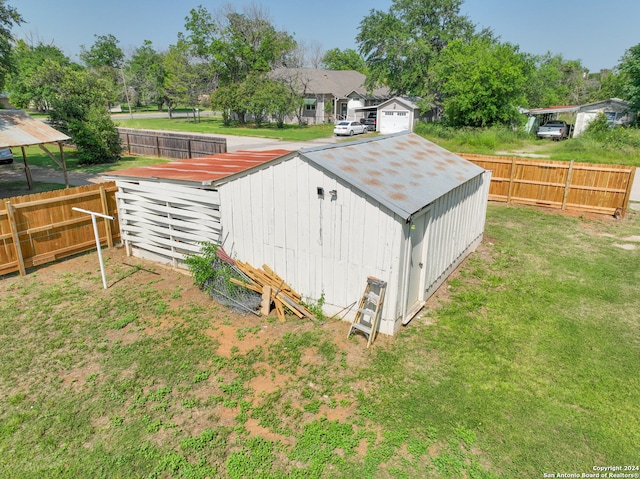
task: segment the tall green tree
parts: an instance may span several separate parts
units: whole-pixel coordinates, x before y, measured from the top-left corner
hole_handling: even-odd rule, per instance
[[[127,101],[127,92],[124,83],[125,82],[123,70],[124,66],[125,56],[122,50],[119,46],[119,40],[112,34],[106,35],[94,35],[95,41],[88,50],[83,44],[81,47],[80,58],[87,67],[96,75],[101,78],[108,87],[108,95],[107,99],[109,104],[118,102]]]
[[[201,105],[202,98],[210,93],[214,87],[210,73],[209,65],[197,60],[194,56],[194,51],[191,44],[180,34],[176,45],[171,45],[163,60],[164,72],[165,72],[163,89],[165,102],[169,108],[171,117],[171,109],[170,105],[181,104],[191,107],[195,115],[195,109]]]
[[[226,88],[232,86],[237,90],[242,90],[248,86],[243,84],[251,77],[265,73],[276,67],[286,64],[296,47],[296,43],[288,33],[278,30],[273,26],[265,12],[255,6],[241,13],[229,7],[214,18],[203,6],[192,10],[186,20],[186,38],[201,61],[209,66],[211,76],[215,76],[217,87],[222,89],[218,104],[223,103],[243,122],[247,111],[245,104],[238,95],[234,95]],[[236,102],[235,107],[231,102],[233,98]]]
[[[640,112],[640,43],[628,49],[623,56],[618,66],[619,71],[622,76],[622,90],[624,93],[624,99],[630,102],[635,112]]]
[[[562,55],[554,55],[549,52],[543,55],[529,56],[530,70],[529,80],[526,85],[525,92],[527,99],[527,106],[534,108],[540,108],[558,105],[576,105],[588,101],[588,92],[586,86],[586,70],[579,60],[565,60]]]
[[[394,0],[388,12],[374,10],[361,21],[356,39],[361,53],[365,58],[369,72],[367,79],[370,87],[379,84],[387,85],[393,94],[403,94],[426,97],[433,92],[431,81],[431,69],[437,62],[440,54],[450,41],[457,39],[471,39],[476,28],[469,18],[459,13],[463,0]]]
[[[355,70],[365,74],[367,70],[365,60],[357,51],[350,49],[341,50],[336,48],[327,51],[323,57],[322,62],[323,67],[330,70]]]
[[[108,67],[116,69],[123,67],[124,59],[124,54],[122,50],[119,46],[119,40],[112,34],[106,35],[94,35],[95,41],[93,45],[87,50],[83,44],[81,47],[80,59],[84,62],[86,66],[94,68]]]
[[[53,85],[55,89],[51,102],[52,107],[49,113],[49,119],[52,126],[68,134],[77,148],[80,164],[88,164],[109,163],[119,160],[121,153],[121,147],[118,133],[106,107],[108,87],[103,80],[85,69],[77,69],[47,60],[43,68],[37,71],[40,77],[37,81],[43,84]]]
[[[21,24],[24,20],[15,8],[7,4],[4,0],[0,0],[0,90],[3,90],[6,77],[13,69],[14,66],[11,54],[13,39],[11,32],[13,26]]]
[[[15,70],[7,76],[6,88],[12,104],[19,108],[27,108],[34,106],[41,111],[49,110],[50,103],[54,90],[54,85],[44,84],[39,81],[42,77],[39,73],[49,61],[66,67],[72,63],[57,46],[40,43],[34,46],[29,45],[23,40],[19,40],[14,47],[12,55]]]
[[[163,56],[155,50],[151,41],[145,40],[142,46],[136,48],[126,65],[126,72],[129,87],[135,91],[139,103],[145,106],[155,104],[161,110],[163,103],[163,87],[166,74],[165,68],[163,62]]]
[[[438,63],[434,70],[437,87],[442,97],[444,118],[452,125],[461,126],[486,127],[496,124],[506,124],[517,120],[519,115],[517,108],[525,102],[523,89],[527,79],[527,64],[523,55],[518,52],[518,48],[508,43],[501,43],[485,38],[478,37],[469,42],[458,40],[450,41],[442,53]]]

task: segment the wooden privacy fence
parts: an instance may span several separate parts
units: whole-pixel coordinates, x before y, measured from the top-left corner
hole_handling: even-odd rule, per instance
[[[120,236],[115,195],[116,187],[114,182],[110,182],[6,199],[0,206],[0,275],[18,271],[24,276],[26,267],[35,266],[96,248],[96,244],[91,215],[73,211],[73,206],[115,217],[113,221],[98,219],[98,227],[101,243],[111,247]]]
[[[475,164],[493,172],[490,185],[489,200],[511,203],[527,204],[568,210],[625,216],[628,205],[636,167],[571,162],[466,154],[458,154]]]
[[[226,139],[205,134],[183,133],[166,131],[146,130],[127,128],[117,128],[123,147],[127,149],[129,154],[167,158],[180,159],[193,158],[227,152]]]

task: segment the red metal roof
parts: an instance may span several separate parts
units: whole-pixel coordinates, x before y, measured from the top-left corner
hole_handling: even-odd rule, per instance
[[[292,152],[289,150],[275,149],[273,150],[255,151],[241,150],[189,159],[180,160],[148,166],[112,171],[105,174],[111,176],[135,178],[156,179],[175,181],[190,181],[205,184],[209,184],[218,180],[260,165]]]

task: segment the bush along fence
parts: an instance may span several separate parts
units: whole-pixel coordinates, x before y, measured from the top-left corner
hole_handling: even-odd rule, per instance
[[[166,131],[131,129],[133,128],[117,128],[123,148],[130,154],[135,155],[177,159],[193,158],[227,152],[227,146],[226,139],[205,134],[183,133]]]
[[[0,275],[18,271],[22,275],[26,275],[26,268],[39,265],[96,248],[96,241],[91,216],[72,210],[73,207],[113,216],[114,220],[98,219],[98,228],[101,244],[111,247],[120,239],[120,231],[117,216],[117,205],[115,197],[116,187],[114,182],[105,183],[10,198],[0,204]]]
[[[636,167],[544,160],[536,160],[524,158],[463,154],[459,155],[492,172],[489,200],[517,204],[524,204],[582,212],[589,212],[624,217],[627,210]]]

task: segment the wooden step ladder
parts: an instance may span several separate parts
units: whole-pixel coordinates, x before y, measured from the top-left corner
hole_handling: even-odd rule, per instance
[[[368,339],[367,348],[371,345],[377,333],[387,284],[385,281],[370,276],[367,279],[365,290],[359,304],[357,312],[353,322],[350,327],[347,338],[355,331],[362,332]]]

